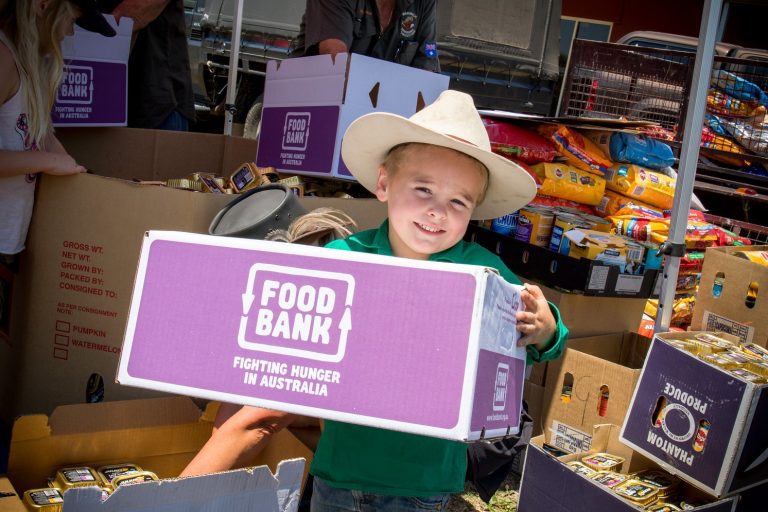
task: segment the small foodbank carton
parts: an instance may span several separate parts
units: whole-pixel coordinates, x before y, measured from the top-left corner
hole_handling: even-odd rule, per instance
[[[621,433],[621,441],[650,458],[667,470],[714,496],[730,495],[768,481],[768,439],[765,434],[765,426],[768,422],[768,384],[748,382],[724,367],[712,365],[692,353],[675,346],[681,340],[692,338],[695,333],[662,333],[655,336],[640,376]]]
[[[119,24],[112,15],[104,15],[116,32],[115,37],[108,37],[76,27],[73,35],[64,39],[62,43],[62,51],[65,62],[62,81],[57,89],[52,114],[53,126],[125,126],[127,122],[127,93],[128,63],[133,25],[133,19],[125,17],[121,18]]]
[[[117,379],[121,384],[244,404],[449,439],[464,440],[513,434],[518,431],[525,369],[525,350],[517,346],[516,312],[521,309],[520,286],[508,284],[493,270],[479,266],[429,262],[282,243],[150,230],[143,243]]]
[[[259,167],[271,166],[285,172],[354,180],[341,158],[341,139],[350,123],[362,115],[372,112],[387,112],[409,117],[428,104],[436,100],[440,93],[449,88],[449,78],[444,75],[357,54],[342,53],[335,56],[321,55],[275,61],[269,61],[267,66],[263,108],[256,162]]]

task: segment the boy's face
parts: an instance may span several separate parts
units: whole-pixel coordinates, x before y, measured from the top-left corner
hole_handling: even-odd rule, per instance
[[[380,167],[376,190],[378,200],[388,203],[389,237],[394,256],[425,260],[431,255],[450,248],[463,238],[474,209],[485,185],[486,177],[476,162],[469,157],[455,151],[437,146],[419,146],[409,149],[395,172],[387,171],[384,167]]]

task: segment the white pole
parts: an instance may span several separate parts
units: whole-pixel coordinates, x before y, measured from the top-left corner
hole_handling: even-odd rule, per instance
[[[233,18],[231,40],[228,80],[225,108],[225,112],[224,135],[232,135],[233,117],[237,83],[239,52],[241,37],[242,18],[243,6],[243,0],[235,0],[235,6]]]
[[[660,249],[666,255],[662,278],[658,312],[654,329],[655,333],[668,331],[670,323],[681,257],[685,250],[685,236],[699,153],[703,120],[712,67],[716,34],[722,6],[722,0],[707,0],[704,6],[691,88],[691,96],[688,106],[681,151],[679,169],[670,221],[669,237]]]

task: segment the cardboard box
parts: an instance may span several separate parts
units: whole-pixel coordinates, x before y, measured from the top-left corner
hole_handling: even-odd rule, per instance
[[[615,334],[569,340],[563,356],[549,363],[544,396],[544,431],[559,439],[554,444],[570,452],[587,450],[592,444],[591,433],[594,425],[605,423],[622,425],[651,340],[630,332]]]
[[[450,77],[357,54],[342,54],[334,56],[322,55],[268,62],[267,67],[259,146],[256,162],[261,167],[271,166],[288,173],[354,179],[341,160],[340,153],[341,140],[346,129],[354,119],[369,112],[388,112],[409,117],[426,105],[435,101],[441,92],[447,89]]]
[[[255,153],[255,141],[218,135],[118,128],[79,128],[56,130],[61,140],[74,157],[95,172],[121,180],[88,174],[68,177],[42,176],[37,192],[35,209],[25,251],[17,274],[13,274],[13,308],[6,336],[0,338],[0,415],[10,423],[17,415],[33,413],[50,414],[57,405],[83,403],[88,399],[86,391],[92,374],[101,375],[105,401],[161,395],[155,392],[120,386],[114,383],[142,239],[148,229],[165,229],[206,233],[213,217],[234,197],[139,185],[128,181],[134,179],[153,180],[184,176],[194,171],[220,172],[235,168]],[[337,207],[351,215],[362,229],[377,227],[385,216],[385,206],[375,200],[356,200],[305,197],[300,200],[308,210],[323,206]]]
[[[536,436],[542,434],[544,422],[543,417],[543,410],[545,387],[526,380],[524,383],[523,397],[528,407],[528,412],[533,420],[533,430],[532,435]]]
[[[623,273],[621,267],[583,258],[576,259],[563,254],[556,253],[544,247],[538,247],[473,224],[468,229],[466,238],[474,241],[499,255],[505,263],[521,277],[543,283],[550,287],[582,293],[591,296],[645,298],[658,295],[658,269],[645,268],[641,273]],[[617,302],[611,299],[612,305]]]
[[[724,369],[710,365],[689,352],[679,349],[666,341],[690,338],[692,333],[662,333],[654,338],[633,397],[621,434],[622,441],[655,461],[664,468],[714,496],[729,495],[768,481],[768,439],[765,434],[765,426],[768,422],[768,385],[754,385],[738,378]]]
[[[64,494],[63,512],[132,512],[139,510],[150,512],[185,512],[191,510],[219,510],[238,511],[257,510],[267,512],[294,512],[298,510],[303,459],[280,461],[275,475],[265,466],[174,480],[151,481],[136,485],[122,485],[104,501],[100,489],[93,487],[73,488]]]
[[[216,410],[211,408],[203,412],[187,397],[159,398],[72,405],[58,407],[50,417],[43,415],[20,416],[13,425],[7,476],[20,494],[27,490],[48,486],[47,479],[54,476],[58,468],[75,465],[86,465],[94,468],[110,464],[133,463],[163,479],[176,478],[210,437]],[[268,466],[274,473],[282,460],[298,458],[310,461],[313,453],[287,430],[282,430],[274,435],[254,464]],[[299,485],[303,473],[308,472],[308,464],[299,470]]]
[[[738,257],[734,254],[743,251],[767,251],[768,246],[750,246],[748,247],[723,247],[707,249],[693,313],[691,326],[692,330],[722,331],[737,336],[744,343],[753,342],[764,347],[768,346],[768,301],[766,293],[768,289],[768,267]],[[754,290],[757,300],[752,302],[746,299],[751,285],[755,286]]]
[[[179,233],[152,231],[144,239],[118,374],[120,384],[276,409],[306,415],[457,440],[496,437],[518,432],[526,357],[525,349],[517,346],[516,313],[521,307],[520,286],[508,284],[496,272],[480,266],[416,260],[290,244]]]
[[[569,339],[579,338],[607,334],[622,333],[628,331],[636,331],[641,321],[646,303],[646,298],[624,298],[618,299],[611,297],[591,296],[561,291],[533,282],[539,286],[547,300],[557,306],[563,321],[569,329]]]
[[[119,25],[112,15],[104,15],[118,35],[110,38],[75,26],[73,36],[66,37],[62,42],[62,52],[65,62],[62,81],[57,90],[52,113],[53,126],[125,126],[127,122],[127,93],[128,63],[133,25],[132,18],[121,18]]]
[[[549,510],[561,512],[591,512],[595,510],[604,510],[614,512],[636,512],[639,507],[620,497],[608,488],[573,471],[566,463],[573,460],[579,460],[588,453],[574,454],[558,458],[551,456],[542,449],[543,443],[548,440],[542,435],[531,440],[526,452],[526,459],[521,483],[517,511],[522,512],[539,512],[543,510]],[[626,459],[622,469],[623,473],[636,470],[658,468],[649,461],[620,443],[618,439],[618,425],[596,425],[592,435],[594,442],[593,448],[588,452],[606,452],[621,456]],[[685,498],[697,497],[704,499],[710,503],[689,510],[712,512],[746,512],[760,509],[735,508],[739,498],[733,497],[720,500],[708,499],[695,489],[683,486],[680,494]]]
[[[18,494],[6,476],[0,476],[0,512],[26,512],[26,508],[21,500],[22,496]]]

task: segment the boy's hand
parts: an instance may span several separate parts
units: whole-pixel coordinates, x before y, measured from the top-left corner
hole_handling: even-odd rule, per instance
[[[540,288],[534,285],[527,284],[520,295],[526,310],[517,312],[516,316],[517,322],[517,328],[523,335],[518,342],[518,346],[535,345],[538,350],[542,351],[546,349],[556,329],[556,323],[549,306]]]

